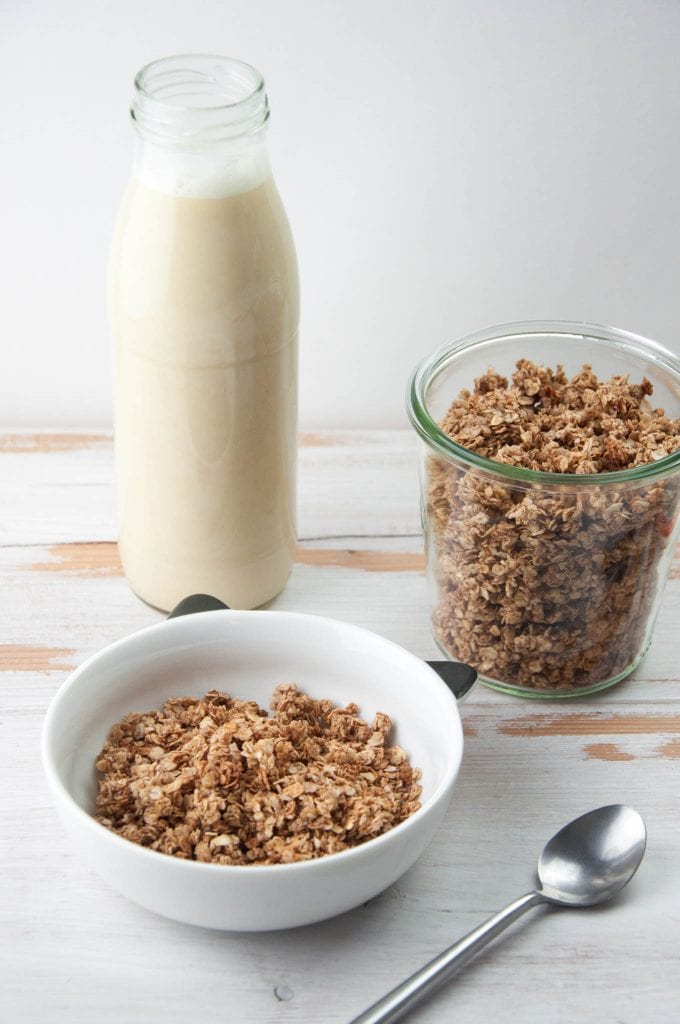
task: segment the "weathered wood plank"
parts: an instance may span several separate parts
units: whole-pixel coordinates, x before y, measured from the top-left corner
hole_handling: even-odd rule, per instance
[[[161,614],[134,598],[125,582],[114,542],[69,543],[63,545],[0,547],[0,572],[13,599],[8,602],[0,632],[0,642],[63,648],[65,635],[82,639],[73,657],[77,662],[111,641],[135,629],[161,619]],[[422,569],[421,538],[368,538],[335,539],[331,548],[325,540],[300,543],[288,586],[270,605],[278,609],[304,611],[326,615],[365,626],[406,647],[425,659],[442,656],[430,633],[427,583]],[[606,693],[592,698],[593,702],[624,703],[639,700],[675,700],[680,689],[677,679],[677,623],[680,612],[680,582],[670,581],[656,625],[654,643],[635,674]],[[478,686],[468,698],[473,703],[517,703],[513,700]]]
[[[425,555],[420,551],[387,551],[357,547],[333,548],[315,546],[311,543],[297,545],[294,559],[296,564],[372,572],[408,572],[423,573],[425,569]],[[86,578],[94,576],[122,576],[123,570],[116,543],[112,541],[67,543],[48,546],[48,559],[30,564],[26,567],[32,572],[53,572],[73,574]]]
[[[0,492],[3,496],[3,514],[0,524],[0,545],[73,543],[116,539],[116,504],[112,444],[110,435],[12,434],[0,452]],[[299,446],[299,512],[298,533],[301,538],[420,534],[416,439],[409,431],[377,431],[356,435],[348,434],[339,444],[335,435],[315,435]]]

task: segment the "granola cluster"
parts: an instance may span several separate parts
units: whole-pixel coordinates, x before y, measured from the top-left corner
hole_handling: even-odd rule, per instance
[[[179,858],[230,865],[290,863],[315,858],[356,846],[396,826],[420,807],[420,771],[411,767],[402,748],[386,745],[392,724],[388,715],[379,712],[370,726],[357,716],[357,704],[335,708],[330,700],[314,700],[289,683],[274,689],[271,716],[254,701],[242,701],[213,689],[200,699],[172,698],[161,709],[142,714],[130,713],[112,728],[95,766],[101,774],[94,816],[100,823],[129,840]]]
[[[667,551],[678,509],[679,487],[677,477],[652,482],[582,487],[504,482],[480,471],[433,457],[428,460],[428,518],[432,561],[439,588],[433,623],[440,643],[453,657],[471,664],[488,678],[520,687],[547,690],[592,686],[622,674],[638,660],[647,644],[659,590],[659,563]],[[491,460],[544,472],[590,475],[632,468],[654,462],[680,448],[680,424],[649,404],[652,386],[647,379],[637,386],[621,375],[601,383],[588,365],[569,380],[561,367],[554,370],[520,359],[511,382],[491,369],[475,382],[474,392],[463,390],[439,425],[456,443]]]

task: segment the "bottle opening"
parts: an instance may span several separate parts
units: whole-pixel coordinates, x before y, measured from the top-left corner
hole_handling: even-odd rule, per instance
[[[144,67],[135,77],[135,94],[131,110],[131,115],[141,135],[159,144],[182,148],[202,145],[252,134],[261,130],[270,115],[263,77],[255,68],[243,62],[220,55],[190,54],[166,57],[153,62]]]

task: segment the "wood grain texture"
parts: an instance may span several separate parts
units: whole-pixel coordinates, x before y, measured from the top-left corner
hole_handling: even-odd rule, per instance
[[[23,566],[29,571],[40,573],[64,573],[75,574],[83,578],[102,576],[123,576],[123,570],[116,542],[88,542],[51,545],[48,549],[48,559]]]
[[[353,570],[383,573],[404,572],[425,572],[425,559],[422,553],[396,552],[384,552],[373,550],[349,549],[306,548],[298,545],[295,557],[296,562],[306,565],[342,568]]]
[[[7,453],[28,454],[73,451],[90,448],[99,445],[108,445],[110,441],[109,435],[102,433],[30,433],[0,434],[0,453]]]
[[[680,715],[672,715],[652,713],[642,714],[613,714],[606,710],[584,714],[572,714],[566,709],[558,714],[536,714],[524,715],[499,725],[500,731],[508,735],[526,737],[547,736],[631,735],[650,734],[655,735],[668,732],[680,734]]]
[[[461,773],[446,821],[417,865],[377,899],[335,920],[285,933],[233,935],[202,931],[163,920],[124,900],[78,860],[53,812],[40,764],[40,730],[50,700],[72,667],[117,638],[163,618],[131,595],[117,560],[113,465],[110,437],[74,444],[34,430],[25,442],[0,440],[0,577],[0,772],[5,781],[0,811],[0,1020],[30,1024],[177,1024],[202,1019],[248,1024],[345,1024],[384,992],[451,942],[533,884],[533,869],[542,844],[560,824],[595,805],[619,801],[634,804],[648,821],[649,851],[629,890],[611,906],[590,912],[537,910],[411,1016],[415,1024],[475,1024],[509,1018],[516,1024],[676,1023],[680,994],[680,899],[676,876],[680,850],[677,797],[680,778],[679,555],[661,607],[652,648],[632,678],[600,696],[567,702],[527,702],[475,687],[462,710],[466,748]],[[413,438],[406,432],[348,432],[307,437],[300,449],[300,545],[288,586],[270,606],[334,616],[375,630],[423,657],[438,657],[430,632],[418,507],[417,460]]]
[[[630,761],[635,759],[635,755],[620,748],[617,744],[611,743],[597,743],[585,745],[584,750],[587,757],[607,761]]]
[[[393,551],[388,552],[353,548],[325,548],[297,545],[295,552],[295,562],[302,565],[332,567],[371,572],[425,572],[425,559],[422,553]],[[39,573],[46,572],[72,573],[85,578],[95,576],[119,576],[124,574],[116,542],[84,542],[52,545],[48,549],[49,559],[23,566],[28,570]]]
[[[26,644],[6,644],[0,646],[0,672],[8,671],[31,672],[71,671],[77,667],[77,663],[72,659],[76,652],[71,648],[56,648]]]

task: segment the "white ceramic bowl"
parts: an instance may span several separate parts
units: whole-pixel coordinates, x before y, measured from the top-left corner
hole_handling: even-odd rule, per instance
[[[253,931],[287,928],[328,918],[363,903],[389,886],[416,861],[444,817],[462,757],[462,731],[455,699],[433,668],[395,644],[361,628],[317,616],[283,611],[208,611],[167,620],[122,639],[88,660],[67,679],[49,707],[43,730],[43,762],[56,807],[73,842],[88,864],[121,893],[152,911],[183,922],[217,929]],[[181,860],[137,845],[112,833],[92,818],[97,783],[94,763],[111,726],[129,711],[141,712],[160,707],[169,696],[201,696],[213,687],[267,706],[275,685],[291,681],[315,698],[329,698],[339,705],[355,700],[365,720],[382,710],[390,715],[395,725],[393,739],[422,771],[422,808],[394,829],[355,848],[315,860],[284,865],[228,866]]]

